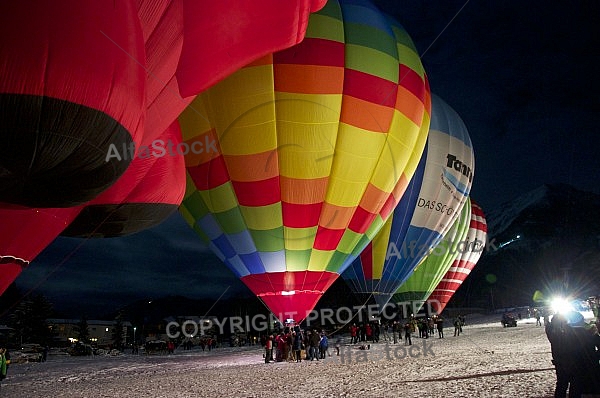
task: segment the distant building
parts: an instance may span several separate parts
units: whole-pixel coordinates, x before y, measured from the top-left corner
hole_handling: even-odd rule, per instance
[[[82,321],[79,319],[47,319],[48,324],[54,334],[56,344],[65,346],[77,341],[77,325]],[[96,320],[87,320],[90,339],[92,344],[101,347],[107,347],[113,344],[113,332],[116,326],[116,321]],[[126,344],[130,342],[127,339],[129,334],[128,332],[132,326],[130,322],[122,322],[123,330],[122,328],[123,342]]]

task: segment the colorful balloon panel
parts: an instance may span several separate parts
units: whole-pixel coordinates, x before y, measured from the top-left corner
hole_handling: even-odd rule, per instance
[[[305,39],[298,45],[256,61],[199,95],[180,117],[184,141],[190,145],[202,143],[207,152],[185,156],[189,184],[180,210],[186,219],[217,255],[278,316],[302,320],[337,277],[359,243],[375,236],[406,188],[424,149],[429,123],[430,97],[425,75],[417,53],[404,30],[366,1],[348,2],[329,1],[321,11],[311,15]]]
[[[45,247],[50,244],[77,215],[81,209],[77,208],[29,208],[7,204],[0,204],[0,296],[16,278]]]
[[[397,288],[387,287],[390,291],[386,291],[386,284],[382,283],[382,278],[385,268],[391,266],[397,259],[389,257],[390,246],[398,243],[400,247],[410,225],[410,217],[419,197],[419,186],[422,181],[427,150],[427,146],[423,155],[408,186],[394,210],[381,229],[372,240],[365,239],[357,248],[358,255],[353,258],[350,266],[346,268],[342,275],[353,292],[358,295],[359,299],[368,301],[371,295],[382,308]]]
[[[0,18],[0,109],[0,201],[35,207],[70,207],[92,199],[116,181],[128,167],[129,161],[105,161],[110,144],[123,145],[139,143],[144,125],[145,73],[139,62],[144,59],[142,32],[133,1],[99,1],[87,2],[68,0],[59,2],[42,1],[32,5],[25,2],[11,2],[4,5]]]
[[[177,210],[185,191],[185,171],[184,154],[191,149],[181,144],[181,134],[179,123],[175,120],[170,127],[148,145],[139,147],[137,153],[122,152],[120,156],[136,156],[126,172],[118,181],[92,201],[84,205],[78,217],[63,231],[62,236],[81,237],[113,237],[126,235],[156,226]]]
[[[432,293],[429,299],[439,301],[439,306],[438,313],[442,312],[454,294],[466,279],[477,263],[482,255],[487,238],[487,225],[484,213],[480,206],[471,200],[471,218],[468,232],[465,243],[460,249],[460,253],[458,258],[454,260],[453,264]]]
[[[407,189],[386,225],[371,242],[367,242],[366,247],[345,271],[343,276],[350,288],[364,300],[372,296],[382,309],[397,289],[410,275],[426,254],[436,245],[458,217],[470,191],[474,169],[474,157],[471,141],[467,130],[459,116],[439,97],[432,95],[432,116],[427,145],[416,171]],[[460,168],[454,165],[460,161]]]
[[[177,71],[177,77],[182,95],[186,97],[196,95],[245,65],[265,55],[293,46],[302,40],[307,26],[309,14],[322,9],[327,0],[259,0],[249,1],[227,0],[204,2],[193,0],[183,0],[184,20],[184,39],[181,57]]]
[[[433,251],[424,258],[409,277],[398,289],[394,294],[392,299],[394,303],[411,301],[416,302],[424,302],[430,295],[439,283],[454,261],[459,255],[459,250],[464,246],[469,228],[471,216],[471,205],[468,199],[461,211],[459,216],[440,242],[433,249]]]

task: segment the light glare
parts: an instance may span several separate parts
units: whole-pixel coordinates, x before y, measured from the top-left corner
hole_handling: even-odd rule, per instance
[[[551,300],[551,307],[554,313],[565,313],[569,311],[573,311],[574,309],[570,302],[564,298],[562,297],[556,297]]]

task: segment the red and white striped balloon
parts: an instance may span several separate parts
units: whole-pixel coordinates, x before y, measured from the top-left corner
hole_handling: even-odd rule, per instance
[[[484,213],[480,206],[471,200],[472,210],[470,224],[465,243],[461,252],[429,298],[429,300],[437,300],[440,304],[440,308],[436,312],[441,313],[451,298],[468,276],[475,266],[483,253],[487,235],[487,225]]]

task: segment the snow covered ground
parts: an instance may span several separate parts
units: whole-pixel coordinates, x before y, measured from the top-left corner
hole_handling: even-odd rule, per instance
[[[499,315],[488,317],[469,316],[463,334],[454,338],[452,327],[445,328],[445,338],[413,339],[412,351],[406,349],[403,341],[396,345],[384,342],[371,345],[371,350],[360,350],[355,346],[343,345],[339,357],[331,347],[332,356],[320,361],[285,362],[264,364],[261,347],[222,348],[211,351],[177,351],[171,356],[135,356],[126,354],[115,357],[84,357],[50,356],[47,362],[11,365],[7,379],[2,384],[0,395],[14,397],[222,397],[279,397],[290,394],[296,397],[399,397],[444,396],[449,397],[553,397],[555,375],[551,360],[550,346],[542,327],[536,326],[534,318],[519,321],[517,327],[502,328]]]

